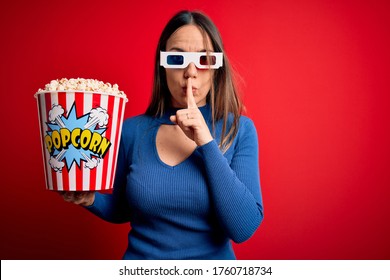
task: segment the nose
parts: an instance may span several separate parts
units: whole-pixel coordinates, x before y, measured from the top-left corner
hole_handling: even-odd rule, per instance
[[[185,70],[184,74],[185,78],[195,78],[197,76],[198,72],[198,70],[193,62],[191,62],[185,69]]]

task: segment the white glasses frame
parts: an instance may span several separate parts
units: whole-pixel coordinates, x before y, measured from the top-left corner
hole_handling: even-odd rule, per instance
[[[197,68],[202,69],[217,69],[223,66],[223,52],[168,52],[160,51],[160,66],[163,66],[165,68],[179,69],[183,69],[187,67],[191,62],[194,63]],[[168,64],[168,56],[183,56],[183,63],[179,65],[177,64]],[[202,56],[207,56],[211,57],[211,56],[215,57],[215,64],[212,65],[208,64],[200,64],[200,60]]]

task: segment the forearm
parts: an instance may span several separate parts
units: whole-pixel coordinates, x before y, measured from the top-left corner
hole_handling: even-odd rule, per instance
[[[95,193],[95,199],[92,205],[85,207],[86,209],[100,218],[106,221],[113,223],[123,223],[129,221],[128,214],[124,206],[121,206],[112,194],[107,194]]]
[[[213,141],[199,148],[203,156],[204,162],[213,202],[215,206],[215,210],[221,225],[232,240],[238,243],[246,240],[253,234],[260,224],[263,218],[263,211],[258,172],[258,164],[255,160],[257,156],[251,156],[249,161],[243,166],[235,165],[236,171],[232,169],[227,160],[219,149],[216,142]],[[246,168],[251,169],[247,171],[242,171]],[[247,176],[242,175],[248,172]],[[237,174],[241,175],[239,179]]]

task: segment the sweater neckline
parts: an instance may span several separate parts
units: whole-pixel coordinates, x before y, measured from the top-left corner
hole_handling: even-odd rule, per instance
[[[173,125],[174,123],[170,121],[170,116],[175,115],[177,111],[182,109],[184,108],[177,108],[169,107],[164,114],[160,117],[156,117],[156,119],[159,123],[164,124],[168,124]],[[201,112],[206,122],[209,123],[211,122],[211,107],[207,102],[206,105],[197,108],[201,111]]]

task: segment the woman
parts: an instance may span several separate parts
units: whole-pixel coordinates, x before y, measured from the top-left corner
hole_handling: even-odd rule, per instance
[[[123,127],[113,194],[87,193],[76,194],[70,192],[63,194],[65,200],[85,206],[88,210],[105,220],[116,223],[130,222],[131,228],[128,238],[128,246],[123,259],[236,259],[230,241],[240,243],[251,237],[263,220],[263,210],[259,179],[257,134],[252,120],[240,115],[242,106],[236,92],[228,60],[224,53],[220,34],[210,19],[201,13],[182,10],[171,19],[163,31],[157,46],[153,95],[145,114],[125,120]]]

